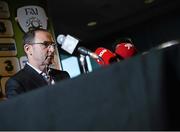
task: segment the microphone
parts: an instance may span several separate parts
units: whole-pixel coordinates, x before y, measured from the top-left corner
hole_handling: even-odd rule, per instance
[[[69,35],[65,36],[62,34],[60,34],[59,36],[58,34],[57,41],[60,45],[61,43],[61,48],[68,52],[68,53],[72,54],[76,48],[79,41],[79,40]],[[88,49],[87,49],[84,47],[79,47],[78,46],[77,51],[83,55],[87,55],[94,59],[100,59],[100,58],[97,54],[93,52]]]
[[[136,48],[132,43],[128,42],[121,42],[117,44],[115,48],[115,52],[117,56],[121,59],[124,59],[129,58],[137,54],[137,49]]]
[[[61,34],[59,36],[58,34],[57,41],[59,44],[63,44],[65,37],[65,35]]]
[[[42,63],[42,64],[46,64],[47,66],[46,61],[48,58],[48,56],[47,54]],[[49,64],[48,63],[48,65],[49,65]]]
[[[61,48],[70,54],[72,54],[74,51],[79,41],[78,39],[73,37],[70,35],[64,36],[66,35],[60,34],[59,36],[58,34],[57,41],[61,46]]]
[[[112,63],[117,62],[117,58],[115,54],[116,53],[111,52],[110,50],[103,47],[100,47],[96,49],[95,52],[99,57],[101,57],[102,60],[98,59],[96,59],[96,62],[100,65],[108,65]]]
[[[88,49],[87,49],[84,47],[78,47],[79,54],[80,53],[83,55],[87,55],[94,59],[100,59],[100,58],[97,54],[93,52]]]

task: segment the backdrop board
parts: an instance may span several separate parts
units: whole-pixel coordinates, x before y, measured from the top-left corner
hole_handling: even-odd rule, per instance
[[[88,74],[84,74],[72,79],[62,81],[53,86],[47,86],[18,96],[0,103],[0,130],[164,130],[180,130],[180,108],[178,107],[180,98],[179,94],[180,78],[180,44],[161,49],[153,49],[147,52],[142,55],[138,55],[129,59],[99,69]]]
[[[16,73],[21,69],[22,69],[27,61],[27,59],[23,51],[22,38],[25,32],[26,32],[32,27],[40,27],[46,29],[48,29],[52,34],[54,38],[54,32],[51,20],[48,14],[47,13],[47,8],[46,1],[42,0],[4,0],[0,1],[0,68],[0,91],[4,96],[5,94],[4,86],[8,78]],[[60,59],[59,56],[58,50],[56,47],[55,52],[55,57],[54,64],[51,66],[57,69],[61,69]]]

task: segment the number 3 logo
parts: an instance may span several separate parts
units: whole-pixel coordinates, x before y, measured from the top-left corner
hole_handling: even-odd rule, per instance
[[[9,60],[7,60],[3,63],[6,63],[5,70],[6,68],[6,71],[10,72],[11,70],[12,72],[14,68],[11,61]]]

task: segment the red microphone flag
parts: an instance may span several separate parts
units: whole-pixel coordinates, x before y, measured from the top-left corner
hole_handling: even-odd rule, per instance
[[[115,49],[115,53],[120,57],[124,59],[134,56],[137,52],[137,50],[133,44],[125,42],[121,43],[120,43],[116,45]]]
[[[100,47],[96,49],[95,52],[98,56],[102,58],[102,60],[98,59],[96,59],[96,62],[101,65],[108,65],[112,63],[113,62],[117,62],[115,53],[114,53],[107,49],[102,47]]]

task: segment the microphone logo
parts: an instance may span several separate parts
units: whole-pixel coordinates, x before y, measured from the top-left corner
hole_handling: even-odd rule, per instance
[[[117,44],[115,48],[115,52],[117,56],[121,59],[126,59],[131,57],[137,54],[137,50],[135,46],[134,45],[130,43],[126,43],[122,42],[122,43]]]
[[[125,44],[124,46],[128,48],[128,51],[132,46],[133,48],[133,45],[129,43]]]
[[[107,49],[103,47],[100,47],[96,49],[95,52],[101,59],[96,59],[97,63],[101,65],[108,65],[114,62],[117,62],[117,59],[115,54],[108,49]]]
[[[105,50],[104,48],[99,54],[100,57],[102,57],[105,52],[107,52],[106,48]]]

